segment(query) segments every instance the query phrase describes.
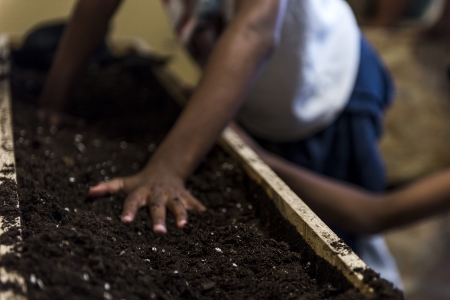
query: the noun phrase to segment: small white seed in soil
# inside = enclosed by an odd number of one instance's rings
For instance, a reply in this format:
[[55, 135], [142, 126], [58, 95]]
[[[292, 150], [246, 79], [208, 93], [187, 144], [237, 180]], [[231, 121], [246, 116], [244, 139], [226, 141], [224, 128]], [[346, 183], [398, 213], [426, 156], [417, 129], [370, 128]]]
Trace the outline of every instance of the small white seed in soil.
[[154, 299], [156, 296], [154, 293], [151, 293], [150, 296], [150, 298]]
[[152, 251], [155, 252], [157, 251], [157, 248], [156, 247], [152, 247]]
[[241, 204], [239, 203], [237, 203], [236, 206], [237, 208], [241, 208]]
[[248, 209], [252, 209], [253, 208], [252, 205], [248, 205]]
[[49, 156], [50, 155], [50, 151], [48, 150], [46, 150], [45, 153], [46, 156]]
[[189, 284], [186, 280], [186, 285], [189, 286]]
[[211, 232], [211, 235], [214, 235], [214, 232]]
[[113, 219], [110, 217], [106, 217], [107, 220], [110, 221]]
[[42, 134], [44, 132], [44, 128], [43, 127], [39, 127], [38, 126], [37, 131], [38, 134]]
[[137, 233], [139, 236], [142, 235], [142, 234], [139, 230]]
[[121, 251], [119, 255], [121, 255], [125, 254], [125, 251]]
[[104, 292], [103, 297], [104, 295], [104, 299], [109, 300], [113, 299], [112, 298], [112, 295], [107, 292]]
[[105, 170], [101, 170], [100, 173], [102, 175], [106, 175], [106, 171]]
[[107, 281], [104, 285], [104, 289], [106, 290], [110, 290], [110, 285]]
[[128, 145], [127, 142], [123, 141], [120, 143], [120, 148], [125, 149], [129, 146]]
[[79, 143], [80, 142], [83, 140], [83, 136], [79, 134], [77, 134], [74, 136], [74, 140]]
[[237, 266], [234, 262], [232, 265], [233, 267], [237, 267]]
[[143, 261], [150, 262], [150, 259], [146, 259]]
[[84, 273], [83, 276], [83, 280], [88, 281], [89, 279], [89, 275], [86, 273]]
[[75, 178], [74, 177], [70, 177], [69, 180], [72, 184], [73, 183], [75, 182]]
[[26, 131], [25, 130], [21, 130], [20, 133], [21, 136], [25, 136], [26, 135]]
[[222, 208], [222, 212], [225, 213], [226, 213], [227, 209], [226, 211], [226, 208]]
[[69, 212], [71, 210], [67, 207], [63, 209], [67, 211]]
[[165, 249], [160, 250], [164, 253], [165, 253]]
[[156, 145], [154, 144], [150, 144], [148, 147], [148, 151], [150, 152], [154, 152], [156, 149]]
[[74, 210], [75, 214], [77, 211], [76, 207]]
[[31, 274], [30, 277], [30, 282], [33, 284], [37, 283], [36, 282], [36, 276], [33, 274]]
[[222, 253], [222, 250], [219, 248], [215, 248], [216, 252], [221, 253]]
[[55, 134], [57, 131], [57, 127], [53, 125], [53, 126], [50, 127], [50, 132], [51, 134]]
[[37, 279], [37, 283], [40, 289], [44, 289], [44, 285], [42, 280], [41, 279]]
[[82, 153], [85, 153], [87, 148], [86, 147], [83, 143], [77, 143], [76, 146], [78, 150]]
[[178, 274], [179, 273], [177, 269], [176, 271], [175, 269], [174, 274]]

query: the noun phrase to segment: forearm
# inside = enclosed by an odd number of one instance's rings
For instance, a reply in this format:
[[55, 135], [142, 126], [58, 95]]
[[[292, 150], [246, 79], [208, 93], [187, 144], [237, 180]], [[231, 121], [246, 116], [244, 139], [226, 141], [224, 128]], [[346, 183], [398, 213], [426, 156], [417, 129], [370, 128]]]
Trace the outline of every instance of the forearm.
[[317, 175], [310, 171], [286, 161], [274, 155], [266, 153], [261, 156], [287, 184], [323, 219], [350, 232], [364, 234], [376, 233], [412, 223], [445, 211], [450, 210], [450, 170], [445, 171], [416, 182], [396, 191], [382, 194], [375, 194], [353, 185]]
[[[44, 98], [58, 98], [57, 101], [49, 101], [52, 103], [45, 103], [45, 105], [58, 105], [61, 99], [67, 98], [78, 76], [92, 54], [100, 43], [106, 32], [110, 18], [122, 0], [79, 0], [76, 6], [58, 47], [58, 50], [44, 88], [43, 93]], [[59, 109], [59, 107], [54, 108]]]
[[350, 232], [357, 233], [370, 233], [374, 231], [382, 208], [379, 204], [377, 195], [368, 192], [358, 187], [317, 174], [302, 167], [296, 165], [270, 153], [264, 152], [262, 158], [286, 183], [318, 216], [327, 222]]
[[378, 229], [380, 231], [412, 223], [437, 214], [447, 212], [450, 208], [450, 170], [445, 170], [412, 183], [405, 187], [387, 194], [382, 197], [379, 205], [383, 208], [384, 212], [380, 217]]
[[[173, 170], [182, 178], [186, 178], [198, 164], [200, 160], [212, 146], [223, 129], [238, 110], [264, 62], [273, 49], [279, 16], [278, 12], [272, 8], [278, 9], [277, 1], [248, 1], [250, 10], [237, 15], [235, 20], [226, 30], [216, 46], [209, 60], [199, 85], [180, 117], [167, 137], [161, 145], [149, 164], [160, 163]], [[252, 15], [251, 5], [267, 11], [261, 21]]]

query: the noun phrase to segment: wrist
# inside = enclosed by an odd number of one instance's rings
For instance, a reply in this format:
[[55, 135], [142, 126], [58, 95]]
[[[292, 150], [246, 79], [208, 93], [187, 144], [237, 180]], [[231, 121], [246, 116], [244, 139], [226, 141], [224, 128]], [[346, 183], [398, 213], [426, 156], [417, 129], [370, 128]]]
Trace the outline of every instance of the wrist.
[[183, 164], [180, 162], [176, 162], [172, 159], [168, 158], [167, 155], [162, 155], [157, 151], [150, 159], [147, 163], [145, 167], [142, 172], [147, 173], [155, 173], [162, 174], [173, 177], [179, 178], [185, 181], [190, 174], [189, 170], [185, 170], [188, 168], [182, 168]]

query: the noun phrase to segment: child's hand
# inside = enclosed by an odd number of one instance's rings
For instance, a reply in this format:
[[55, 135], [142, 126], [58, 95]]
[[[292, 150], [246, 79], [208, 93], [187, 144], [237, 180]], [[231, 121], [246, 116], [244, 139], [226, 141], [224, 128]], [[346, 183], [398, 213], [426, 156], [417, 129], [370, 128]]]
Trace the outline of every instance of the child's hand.
[[148, 207], [153, 223], [153, 230], [155, 234], [164, 234], [167, 232], [166, 225], [166, 208], [174, 215], [178, 227], [182, 229], [187, 222], [188, 215], [187, 210], [205, 211], [206, 207], [194, 197], [185, 188], [183, 179], [172, 173], [165, 166], [157, 167], [150, 165], [141, 172], [132, 176], [120, 178], [116, 178], [108, 182], [101, 182], [96, 186], [91, 188], [89, 192], [89, 196], [96, 197], [117, 193], [123, 191], [128, 195], [124, 203], [121, 219], [124, 223], [133, 221], [138, 210], [144, 206]]

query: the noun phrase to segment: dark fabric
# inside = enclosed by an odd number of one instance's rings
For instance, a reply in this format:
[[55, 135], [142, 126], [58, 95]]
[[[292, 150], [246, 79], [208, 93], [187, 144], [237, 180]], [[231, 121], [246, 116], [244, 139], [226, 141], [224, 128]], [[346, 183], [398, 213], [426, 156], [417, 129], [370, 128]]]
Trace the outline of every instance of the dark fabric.
[[[393, 97], [393, 85], [389, 74], [376, 53], [366, 40], [361, 38], [361, 55], [359, 69], [354, 89], [350, 99], [344, 110], [338, 119], [326, 129], [311, 137], [303, 140], [284, 143], [274, 143], [259, 138], [255, 138], [263, 147], [293, 162], [323, 175], [355, 184], [371, 191], [380, 192], [384, 190], [386, 182], [384, 164], [377, 147], [377, 141], [382, 132], [383, 112]], [[331, 228], [354, 249], [355, 236], [348, 234], [337, 228]]]
[[[14, 63], [19, 66], [26, 68], [32, 68], [44, 71], [49, 70], [53, 61], [60, 40], [64, 32], [66, 24], [66, 21], [56, 21], [58, 22], [45, 23], [39, 24], [28, 33], [22, 46], [19, 50], [12, 52]], [[105, 39], [104, 39], [90, 58], [89, 65], [101, 66], [107, 64], [115, 60], [107, 47]]]

